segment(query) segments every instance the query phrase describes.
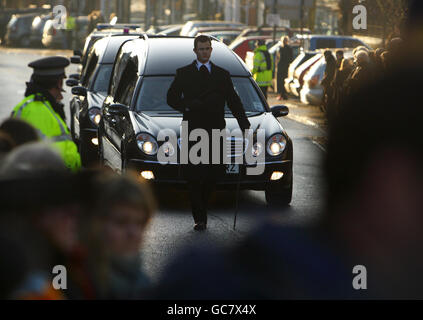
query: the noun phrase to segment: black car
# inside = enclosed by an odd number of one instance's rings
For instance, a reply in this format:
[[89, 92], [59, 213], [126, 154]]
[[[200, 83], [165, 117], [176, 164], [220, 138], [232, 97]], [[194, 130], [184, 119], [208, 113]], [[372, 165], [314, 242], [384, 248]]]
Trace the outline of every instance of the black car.
[[7, 26], [7, 29], [5, 37], [5, 41], [6, 45], [10, 46], [14, 46], [29, 47], [31, 44], [30, 39], [32, 23], [37, 14], [33, 13], [28, 13], [30, 14], [14, 15], [12, 16]]
[[[123, 172], [129, 168], [137, 171], [142, 177], [159, 185], [169, 184], [185, 186], [186, 182], [182, 175], [180, 156], [181, 138], [179, 133], [183, 115], [171, 108], [166, 101], [167, 91], [176, 73], [176, 69], [191, 63], [196, 58], [193, 52], [194, 37], [165, 37], [144, 35], [138, 39], [126, 42], [120, 49], [115, 62], [107, 98], [104, 102], [98, 131], [100, 162], [118, 172]], [[250, 73], [237, 55], [221, 42], [212, 39], [213, 52], [211, 59], [215, 64], [229, 71], [235, 88], [242, 101], [253, 130], [264, 129], [265, 135], [264, 144], [251, 146], [247, 140], [240, 148], [236, 137], [227, 137], [227, 150], [233, 155], [244, 155], [257, 151], [263, 155], [264, 172], [259, 175], [244, 175], [245, 166], [227, 164], [226, 174], [217, 182], [218, 188], [234, 188], [239, 184], [241, 189], [264, 190], [269, 204], [280, 203], [286, 204], [291, 201], [293, 180], [292, 175], [293, 148], [291, 139], [276, 118], [288, 114], [288, 108], [284, 106], [274, 106], [271, 110]], [[168, 154], [178, 153], [177, 161], [164, 165], [160, 163], [157, 151], [163, 147]], [[172, 130], [177, 136], [176, 144], [169, 141], [163, 142], [158, 141], [158, 134], [164, 130]], [[226, 128], [230, 130], [239, 128], [236, 120], [226, 106]]]
[[68, 80], [67, 85], [71, 86], [74, 96], [70, 103], [70, 126], [72, 137], [79, 147], [82, 164], [86, 166], [98, 163], [98, 151], [97, 128], [100, 117], [100, 109], [107, 94], [109, 83], [114, 61], [117, 53], [121, 45], [126, 41], [133, 39], [138, 36], [128, 36], [115, 36], [107, 37], [96, 42], [93, 46], [88, 54], [87, 64], [82, 71], [80, 83], [74, 77]]

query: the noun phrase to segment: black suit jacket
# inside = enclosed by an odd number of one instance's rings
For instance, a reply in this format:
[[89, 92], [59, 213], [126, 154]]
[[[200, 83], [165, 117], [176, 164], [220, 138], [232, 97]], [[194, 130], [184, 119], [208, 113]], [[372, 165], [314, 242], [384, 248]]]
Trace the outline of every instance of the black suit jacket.
[[[209, 80], [206, 85], [196, 65], [196, 60], [193, 63], [184, 67], [177, 69], [176, 76], [169, 89], [167, 95], [167, 102], [169, 106], [183, 113], [183, 120], [187, 120], [189, 129], [202, 128], [207, 130], [214, 129], [221, 129], [225, 128], [225, 102], [227, 102], [229, 108], [238, 122], [242, 130], [250, 128], [250, 123], [246, 115], [241, 101], [233, 86], [229, 72], [211, 63], [211, 72]], [[195, 107], [192, 107], [195, 100], [201, 103], [194, 103]]]

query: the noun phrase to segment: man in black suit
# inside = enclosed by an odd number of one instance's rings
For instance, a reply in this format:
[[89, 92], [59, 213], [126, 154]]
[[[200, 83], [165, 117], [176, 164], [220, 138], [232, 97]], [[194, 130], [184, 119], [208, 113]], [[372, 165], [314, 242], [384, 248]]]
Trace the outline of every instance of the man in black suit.
[[[205, 230], [207, 223], [207, 205], [208, 197], [214, 186], [215, 182], [224, 169], [224, 165], [212, 165], [211, 145], [212, 129], [224, 129], [226, 125], [225, 120], [225, 102], [238, 121], [240, 128], [244, 131], [250, 127], [250, 123], [247, 118], [240, 98], [235, 90], [228, 71], [213, 64], [210, 60], [212, 51], [211, 40], [208, 36], [202, 35], [195, 38], [193, 49], [197, 56], [193, 63], [178, 69], [175, 78], [170, 87], [167, 94], [167, 102], [169, 106], [183, 113], [183, 120], [188, 122], [188, 134], [195, 129], [203, 129], [207, 131], [209, 139], [209, 164], [193, 164], [189, 161], [183, 171], [189, 185], [193, 215], [195, 224], [194, 230]], [[197, 142], [189, 142], [189, 150], [193, 145]]]

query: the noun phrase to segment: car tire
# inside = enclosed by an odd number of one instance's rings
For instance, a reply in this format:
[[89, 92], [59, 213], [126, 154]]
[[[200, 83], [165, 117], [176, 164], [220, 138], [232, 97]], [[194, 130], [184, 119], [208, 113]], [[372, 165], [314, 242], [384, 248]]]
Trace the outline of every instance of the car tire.
[[122, 143], [121, 150], [121, 173], [122, 175], [126, 173], [127, 171], [127, 160], [126, 158], [124, 145]]
[[101, 127], [99, 126], [97, 133], [98, 141], [98, 156], [99, 162], [98, 162], [100, 167], [104, 167], [105, 166], [104, 157], [104, 151], [102, 141]]
[[74, 109], [70, 108], [70, 126], [71, 136], [74, 142], [77, 143], [75, 136], [75, 126], [73, 110]]
[[92, 165], [93, 163], [92, 158], [89, 153], [89, 149], [86, 141], [81, 137], [79, 141], [79, 151], [81, 159], [81, 163], [83, 167], [88, 167]]
[[25, 48], [29, 48], [31, 46], [31, 42], [29, 36], [24, 36], [20, 38], [19, 42], [19, 46]]
[[289, 187], [285, 189], [281, 189], [277, 191], [273, 190], [265, 190], [265, 195], [266, 201], [268, 206], [288, 206], [290, 203], [292, 199], [293, 186], [291, 182], [291, 184]]

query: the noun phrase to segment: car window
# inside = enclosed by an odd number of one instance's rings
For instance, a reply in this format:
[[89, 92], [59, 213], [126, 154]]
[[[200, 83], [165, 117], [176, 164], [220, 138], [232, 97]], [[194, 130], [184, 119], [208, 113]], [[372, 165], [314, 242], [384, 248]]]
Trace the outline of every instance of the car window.
[[83, 86], [87, 87], [91, 85], [92, 81], [92, 76], [93, 78], [94, 71], [97, 65], [98, 59], [98, 57], [93, 51], [89, 58], [86, 69], [83, 71], [82, 76], [81, 82]]
[[114, 98], [115, 101], [121, 103], [125, 105], [129, 105], [132, 99], [133, 93], [135, 89], [136, 83], [138, 78], [137, 73], [137, 69], [132, 60], [128, 60], [126, 64], [124, 64], [124, 69], [120, 78]]
[[106, 94], [108, 90], [109, 83], [110, 81], [113, 64], [108, 64], [106, 65], [100, 65], [96, 76], [94, 82], [92, 86], [92, 90], [96, 92], [101, 92]]
[[315, 43], [316, 43], [315, 49], [333, 48], [336, 48], [336, 39], [324, 38], [317, 38]]
[[[177, 112], [167, 104], [167, 92], [174, 78], [175, 77], [145, 77], [142, 83], [139, 95], [138, 95], [136, 107], [137, 112], [149, 111], [166, 112]], [[245, 78], [233, 77], [232, 79], [235, 89], [240, 97], [246, 112], [264, 112], [265, 108], [254, 86], [249, 78]], [[226, 105], [225, 111], [230, 113], [230, 111]]]
[[346, 48], [355, 48], [361, 45], [364, 45], [361, 42], [361, 41], [354, 39], [344, 39], [343, 42], [343, 47]]

